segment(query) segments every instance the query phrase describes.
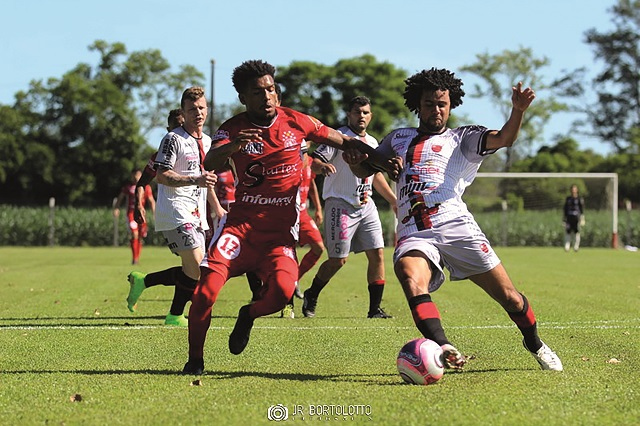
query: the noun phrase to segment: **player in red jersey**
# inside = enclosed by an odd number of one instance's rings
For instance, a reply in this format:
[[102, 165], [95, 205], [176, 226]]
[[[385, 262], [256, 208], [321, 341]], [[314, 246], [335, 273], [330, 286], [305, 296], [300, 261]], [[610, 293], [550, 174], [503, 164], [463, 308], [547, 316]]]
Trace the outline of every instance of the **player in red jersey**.
[[229, 278], [250, 271], [255, 271], [265, 285], [260, 299], [240, 308], [235, 326], [229, 337], [229, 351], [239, 355], [247, 346], [255, 318], [281, 311], [293, 294], [298, 275], [298, 266], [295, 249], [299, 228], [299, 188], [301, 180], [302, 160], [301, 148], [303, 141], [310, 140], [344, 149], [349, 148], [364, 150], [381, 169], [390, 169], [394, 162], [386, 160], [380, 162], [376, 153], [364, 147], [362, 142], [346, 137], [312, 117], [288, 108], [278, 107], [274, 66], [260, 60], [251, 60], [243, 63], [233, 70], [232, 82], [246, 110], [223, 123], [213, 138], [212, 147], [207, 154], [204, 162], [206, 170], [219, 170], [228, 165], [234, 169], [237, 177], [235, 205], [223, 220], [201, 264], [201, 276], [193, 296], [189, 316], [189, 359], [182, 371], [188, 374], [202, 374], [204, 367], [204, 345], [211, 318], [212, 307], [221, 289]]
[[132, 171], [130, 180], [122, 187], [114, 206], [113, 214], [117, 218], [120, 214], [120, 206], [126, 197], [127, 201], [127, 223], [130, 236], [130, 245], [132, 253], [132, 264], [138, 264], [142, 246], [142, 238], [147, 237], [147, 227], [146, 223], [139, 224], [134, 217], [134, 211], [137, 204], [146, 205], [148, 202], [150, 206], [155, 211], [155, 201], [150, 185], [140, 185], [140, 199], [138, 203], [136, 191], [137, 183], [140, 180], [142, 173], [138, 168]]

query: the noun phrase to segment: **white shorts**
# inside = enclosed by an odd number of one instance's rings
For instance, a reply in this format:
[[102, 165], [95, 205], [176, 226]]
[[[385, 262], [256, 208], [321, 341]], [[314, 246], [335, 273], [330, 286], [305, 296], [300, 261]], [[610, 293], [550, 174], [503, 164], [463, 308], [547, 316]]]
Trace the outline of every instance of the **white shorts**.
[[435, 291], [443, 284], [445, 277], [443, 270], [445, 266], [450, 272], [450, 280], [461, 280], [466, 279], [470, 276], [480, 274], [488, 271], [500, 264], [500, 260], [492, 248], [486, 237], [470, 214], [467, 214], [437, 225], [430, 229], [420, 231], [403, 238], [397, 242], [393, 258], [394, 264], [404, 255], [410, 251], [418, 251], [424, 254], [435, 267], [429, 283], [429, 292]]
[[341, 199], [331, 197], [325, 201], [324, 212], [324, 238], [329, 258], [347, 258], [350, 252], [358, 253], [366, 250], [384, 248], [383, 232], [377, 208], [372, 199], [360, 208], [355, 207]]
[[196, 248], [201, 247], [204, 253], [206, 251], [205, 240], [205, 232], [201, 227], [188, 223], [182, 225], [177, 228], [172, 230], [162, 231], [164, 237], [168, 248], [170, 249], [172, 253], [177, 254], [181, 251], [188, 250], [192, 250]]

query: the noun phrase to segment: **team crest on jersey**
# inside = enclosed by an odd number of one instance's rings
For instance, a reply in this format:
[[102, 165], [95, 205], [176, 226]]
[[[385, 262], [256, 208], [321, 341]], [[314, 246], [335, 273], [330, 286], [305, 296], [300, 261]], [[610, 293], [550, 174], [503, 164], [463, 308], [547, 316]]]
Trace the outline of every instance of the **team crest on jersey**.
[[263, 154], [264, 150], [264, 144], [261, 142], [251, 142], [241, 149], [241, 152], [248, 154], [255, 155], [259, 155]]
[[434, 145], [431, 147], [432, 151], [437, 153], [442, 151], [442, 145]]
[[224, 130], [218, 130], [214, 135], [212, 138], [212, 141], [217, 141], [222, 140], [229, 139], [229, 132]]
[[295, 134], [292, 131], [288, 130], [284, 132], [283, 132], [281, 136], [282, 139], [284, 143], [284, 147], [285, 149], [297, 146], [296, 138]]
[[480, 246], [481, 251], [488, 254], [489, 250], [488, 246], [484, 243], [483, 242]]

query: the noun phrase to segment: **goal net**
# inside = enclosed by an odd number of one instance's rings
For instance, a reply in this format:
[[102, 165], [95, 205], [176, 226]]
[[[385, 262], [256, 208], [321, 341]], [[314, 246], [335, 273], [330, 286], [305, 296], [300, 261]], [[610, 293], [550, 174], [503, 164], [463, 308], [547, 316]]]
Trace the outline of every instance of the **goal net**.
[[580, 228], [582, 247], [618, 247], [618, 178], [616, 173], [484, 173], [480, 172], [462, 197], [484, 232], [494, 245], [511, 246], [562, 246], [564, 238], [563, 211], [565, 199], [570, 193], [571, 184], [577, 185], [585, 207], [585, 225]]

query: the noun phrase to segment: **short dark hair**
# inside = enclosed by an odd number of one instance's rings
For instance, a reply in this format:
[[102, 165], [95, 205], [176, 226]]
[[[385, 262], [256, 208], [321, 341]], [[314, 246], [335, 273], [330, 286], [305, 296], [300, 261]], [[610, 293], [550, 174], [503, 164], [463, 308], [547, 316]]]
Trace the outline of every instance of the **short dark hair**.
[[403, 96], [405, 100], [405, 104], [411, 112], [418, 113], [419, 111], [421, 97], [424, 90], [448, 90], [452, 109], [462, 104], [462, 99], [466, 92], [460, 87], [464, 84], [461, 79], [455, 77], [454, 73], [445, 69], [440, 69], [432, 68], [429, 70], [424, 70], [411, 76], [405, 80], [406, 87]]
[[362, 106], [371, 105], [371, 102], [369, 98], [365, 96], [356, 96], [349, 101], [345, 110], [347, 112], [351, 111], [351, 110], [355, 105]]
[[232, 78], [232, 82], [235, 89], [239, 94], [243, 92], [249, 83], [258, 78], [269, 75], [275, 79], [276, 68], [270, 64], [261, 60], [249, 60], [244, 62], [233, 70]]
[[167, 120], [168, 129], [169, 131], [177, 127], [181, 126], [184, 122], [184, 118], [183, 113], [181, 109], [174, 109], [169, 112], [169, 114]]
[[185, 90], [182, 95], [181, 100], [181, 108], [183, 108], [186, 100], [196, 101], [205, 95], [204, 88], [196, 86], [190, 87]]

